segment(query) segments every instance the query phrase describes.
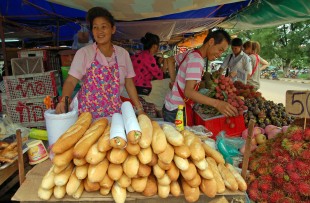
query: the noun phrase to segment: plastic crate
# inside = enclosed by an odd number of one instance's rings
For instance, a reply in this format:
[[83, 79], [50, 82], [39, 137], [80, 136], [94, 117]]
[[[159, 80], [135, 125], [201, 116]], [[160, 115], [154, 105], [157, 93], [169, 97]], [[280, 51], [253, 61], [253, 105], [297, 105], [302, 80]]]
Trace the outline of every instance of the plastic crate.
[[43, 58], [41, 57], [26, 57], [24, 58], [15, 58], [11, 59], [12, 73], [14, 75], [20, 75], [38, 73], [43, 73], [44, 71]]
[[17, 123], [22, 125], [26, 127], [32, 127], [45, 126], [45, 123], [44, 112], [46, 109], [46, 107], [43, 102], [45, 97], [37, 97], [39, 98], [28, 99], [30, 98], [23, 99], [9, 100], [5, 100], [7, 113], [11, 118], [14, 123]]
[[60, 86], [60, 82], [58, 77], [58, 73], [55, 71], [50, 71], [50, 72], [31, 74], [22, 75], [18, 76], [7, 76], [3, 77], [4, 82], [6, 90], [7, 98], [9, 100], [13, 99], [26, 98], [31, 98], [50, 95], [52, 97], [57, 96], [57, 86]]
[[197, 112], [194, 112], [194, 117], [195, 125], [202, 125], [204, 126], [213, 133], [212, 139], [216, 139], [216, 137], [220, 131], [226, 131], [227, 136], [241, 136], [242, 131], [246, 129], [246, 128], [243, 115], [238, 116], [234, 117], [230, 117], [230, 123], [234, 123], [235, 124], [233, 128], [231, 128], [230, 124], [226, 124], [226, 117], [222, 115], [210, 118], [205, 118], [205, 116], [204, 115]]

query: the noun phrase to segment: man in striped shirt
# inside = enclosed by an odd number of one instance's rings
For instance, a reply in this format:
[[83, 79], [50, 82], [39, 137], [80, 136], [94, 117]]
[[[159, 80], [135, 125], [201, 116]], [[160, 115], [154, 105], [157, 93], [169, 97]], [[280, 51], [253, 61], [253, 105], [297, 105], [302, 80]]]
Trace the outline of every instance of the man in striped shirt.
[[226, 51], [231, 41], [229, 34], [223, 30], [215, 30], [217, 31], [210, 32], [205, 39], [202, 46], [199, 48], [194, 50], [190, 50], [184, 53], [175, 56], [175, 61], [179, 67], [175, 82], [172, 88], [171, 92], [168, 93], [165, 98], [165, 103], [163, 109], [163, 116], [165, 121], [170, 122], [174, 122], [178, 108], [178, 105], [186, 105], [184, 99], [186, 98], [194, 102], [211, 106], [215, 107], [219, 111], [226, 116], [234, 116], [238, 114], [237, 109], [231, 105], [224, 101], [219, 100], [211, 98], [201, 94], [197, 90], [197, 84], [201, 81], [201, 77], [203, 72], [204, 62], [204, 57], [211, 61], [214, 60], [222, 55], [222, 53]]

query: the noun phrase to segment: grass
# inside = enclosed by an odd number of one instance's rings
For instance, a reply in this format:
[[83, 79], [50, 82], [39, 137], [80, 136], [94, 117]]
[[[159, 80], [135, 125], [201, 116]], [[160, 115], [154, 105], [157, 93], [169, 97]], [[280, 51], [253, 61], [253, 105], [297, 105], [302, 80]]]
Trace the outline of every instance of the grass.
[[302, 74], [298, 75], [298, 79], [301, 79], [310, 80], [310, 74], [308, 73], [304, 74]]

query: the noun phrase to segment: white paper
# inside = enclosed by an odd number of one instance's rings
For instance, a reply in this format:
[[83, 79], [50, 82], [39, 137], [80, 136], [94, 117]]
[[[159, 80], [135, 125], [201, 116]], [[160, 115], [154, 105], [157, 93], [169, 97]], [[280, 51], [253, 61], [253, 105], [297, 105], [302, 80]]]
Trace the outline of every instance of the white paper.
[[110, 131], [110, 139], [112, 139], [116, 137], [120, 137], [126, 141], [127, 143], [127, 139], [126, 137], [124, 124], [122, 115], [119, 113], [114, 113], [112, 117], [112, 119]]
[[141, 132], [141, 129], [139, 124], [135, 113], [133, 107], [131, 103], [127, 101], [122, 104], [121, 108], [123, 120], [126, 132], [127, 135], [130, 131], [137, 131]]

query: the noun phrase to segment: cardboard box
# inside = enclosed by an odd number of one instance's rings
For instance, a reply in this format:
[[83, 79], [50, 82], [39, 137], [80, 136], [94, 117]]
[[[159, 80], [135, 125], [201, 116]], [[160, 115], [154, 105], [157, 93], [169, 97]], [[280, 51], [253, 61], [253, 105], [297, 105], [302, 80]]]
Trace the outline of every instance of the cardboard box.
[[[47, 160], [37, 165], [26, 175], [26, 179], [24, 183], [20, 187], [12, 198], [13, 201], [27, 202], [42, 201], [37, 195], [37, 192], [40, 185], [43, 177], [48, 170], [51, 166], [51, 160]], [[163, 199], [157, 196], [150, 197], [146, 197], [138, 193], [131, 193], [127, 192], [127, 197], [126, 202], [135, 203], [187, 203], [183, 195], [177, 198], [170, 195], [167, 199]], [[55, 201], [61, 201], [65, 202], [69, 201], [88, 202], [95, 202], [99, 201], [104, 202], [114, 202], [111, 194], [106, 196], [102, 196], [99, 191], [91, 193], [84, 191], [80, 199], [75, 199], [67, 195], [62, 199], [56, 199], [53, 195], [50, 200], [51, 202]], [[238, 191], [237, 192], [225, 191], [224, 193], [216, 196], [217, 197], [225, 196], [225, 197], [229, 202], [233, 199], [241, 200], [245, 203], [245, 193]], [[202, 192], [200, 198], [196, 203], [204, 203], [208, 202], [214, 198], [207, 197]]]

